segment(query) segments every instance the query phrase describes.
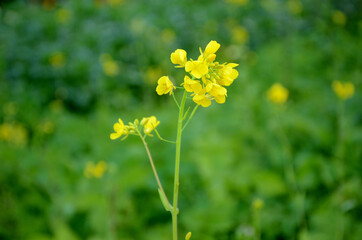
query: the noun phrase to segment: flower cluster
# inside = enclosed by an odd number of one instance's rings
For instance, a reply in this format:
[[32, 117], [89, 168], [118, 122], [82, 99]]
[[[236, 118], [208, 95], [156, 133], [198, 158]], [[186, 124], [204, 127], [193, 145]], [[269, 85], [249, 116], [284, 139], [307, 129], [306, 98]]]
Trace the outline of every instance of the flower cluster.
[[338, 81], [333, 81], [332, 86], [333, 89], [335, 93], [340, 99], [344, 101], [347, 99], [351, 98], [354, 94], [354, 87], [353, 83], [349, 82], [345, 82], [345, 83]]
[[120, 118], [118, 120], [113, 126], [115, 132], [110, 134], [110, 139], [113, 140], [120, 138], [121, 136], [125, 136], [120, 140], [123, 140], [128, 137], [129, 134], [135, 135], [139, 135], [143, 128], [144, 135], [145, 134], [149, 136], [153, 136], [151, 133], [160, 123], [155, 116], [150, 116], [152, 117], [146, 117], [141, 120], [141, 122], [140, 123], [138, 119], [135, 119], [133, 123], [131, 122], [127, 125], [126, 126]]
[[277, 104], [283, 104], [287, 101], [289, 93], [288, 89], [287, 89], [282, 85], [280, 83], [276, 83], [272, 85], [267, 92], [267, 96], [270, 101]]
[[[221, 64], [215, 61], [217, 52], [220, 46], [220, 44], [215, 41], [210, 41], [203, 52], [200, 47], [200, 55], [196, 61], [192, 59], [188, 60], [186, 51], [182, 49], [178, 49], [171, 54], [171, 62], [176, 65], [175, 68], [184, 68], [186, 72], [191, 74], [184, 77], [184, 82], [181, 84], [187, 92], [190, 92], [194, 102], [199, 105], [206, 107], [210, 106], [213, 99], [220, 104], [224, 103], [226, 99], [227, 93], [225, 86], [230, 86], [238, 76], [238, 71], [234, 69], [239, 64], [231, 63], [225, 63]], [[168, 93], [172, 94], [173, 90], [175, 87], [167, 76], [163, 76], [158, 81], [158, 85], [156, 89], [159, 96]]]
[[107, 169], [107, 165], [106, 162], [102, 161], [99, 161], [99, 162], [95, 164], [92, 162], [88, 162], [84, 170], [84, 174], [86, 178], [93, 178], [91, 177], [97, 178], [101, 178], [104, 174]]

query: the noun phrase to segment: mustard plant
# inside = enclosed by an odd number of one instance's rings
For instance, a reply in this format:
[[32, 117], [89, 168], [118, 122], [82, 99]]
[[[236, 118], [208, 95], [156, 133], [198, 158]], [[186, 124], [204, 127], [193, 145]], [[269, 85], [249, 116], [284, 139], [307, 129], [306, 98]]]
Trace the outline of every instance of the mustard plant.
[[[200, 105], [203, 107], [209, 107], [213, 101], [220, 104], [225, 102], [227, 95], [227, 90], [225, 87], [230, 86], [238, 76], [238, 71], [234, 69], [239, 64], [231, 63], [220, 63], [216, 61], [216, 53], [221, 45], [215, 41], [210, 41], [203, 52], [200, 47], [200, 54], [197, 60], [187, 59], [187, 52], [182, 49], [178, 49], [171, 54], [170, 59], [176, 68], [183, 68], [186, 73], [182, 83], [173, 83], [168, 76], [163, 76], [158, 79], [158, 84], [156, 88], [157, 95], [162, 95], [169, 94], [173, 99], [179, 111], [176, 134], [176, 140], [172, 141], [162, 138], [157, 129], [160, 122], [155, 116], [145, 117], [140, 121], [137, 119], [127, 125], [120, 119], [113, 125], [114, 133], [109, 134], [112, 140], [119, 139], [124, 140], [130, 135], [138, 136], [141, 140], [145, 148], [156, 180], [158, 185], [158, 190], [161, 201], [166, 211], [170, 211], [172, 218], [172, 226], [173, 240], [178, 240], [178, 234], [177, 223], [179, 211], [178, 206], [180, 161], [182, 132], [189, 123]], [[146, 140], [149, 137], [153, 137], [153, 131], [160, 140], [171, 143], [176, 145], [175, 154], [174, 187], [172, 205], [166, 194], [163, 187]], [[190, 106], [185, 112], [185, 106], [188, 99], [192, 99], [193, 110], [190, 112]], [[181, 102], [177, 99], [174, 92], [179, 90], [183, 91]], [[186, 235], [185, 239], [191, 239], [191, 232]]]

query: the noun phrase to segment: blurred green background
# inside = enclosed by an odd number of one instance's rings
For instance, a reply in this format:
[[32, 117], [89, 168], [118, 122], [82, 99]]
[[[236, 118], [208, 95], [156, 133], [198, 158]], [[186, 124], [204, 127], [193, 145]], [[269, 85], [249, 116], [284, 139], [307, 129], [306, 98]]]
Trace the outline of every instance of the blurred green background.
[[[190, 230], [193, 234], [192, 239], [240, 240], [245, 239], [362, 240], [362, 110], [361, 106], [362, 66], [362, 2], [357, 0], [332, 1], [298, 0], [200, 0], [134, 0], [14, 1], [0, 1], [0, 239], [59, 240], [100, 239], [144, 240], [171, 239], [171, 219], [160, 203], [156, 184], [144, 149], [139, 139], [131, 136], [125, 141], [110, 141], [113, 123], [120, 117], [126, 122], [155, 114], [161, 122], [157, 130], [166, 138], [175, 139], [177, 110], [170, 96], [157, 96], [155, 91], [157, 79], [163, 75], [172, 76], [180, 85], [185, 72], [172, 66], [169, 57], [176, 48], [186, 49], [188, 57], [197, 58], [199, 45], [203, 49], [210, 40], [217, 40], [221, 45], [217, 58], [220, 62], [237, 62], [240, 75], [228, 89], [228, 97], [225, 104], [200, 109], [184, 133], [181, 160], [179, 218], [180, 240]], [[149, 144], [167, 194], [173, 193], [174, 146], [150, 137]], [[268, 100], [266, 92], [277, 81], [289, 90], [289, 96], [285, 104], [276, 104]], [[331, 86], [334, 80], [354, 83], [355, 94], [345, 101], [338, 98]]]

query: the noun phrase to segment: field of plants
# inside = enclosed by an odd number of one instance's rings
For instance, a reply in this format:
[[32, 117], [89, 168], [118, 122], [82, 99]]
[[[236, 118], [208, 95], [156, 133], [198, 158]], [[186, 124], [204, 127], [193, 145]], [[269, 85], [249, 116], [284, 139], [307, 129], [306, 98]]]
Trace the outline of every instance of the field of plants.
[[[196, 60], [210, 41], [216, 41], [221, 45], [217, 52], [217, 61], [237, 64], [238, 76], [227, 89], [226, 101], [222, 105], [212, 100], [211, 106], [198, 108], [182, 135], [178, 213], [179, 240], [191, 231], [193, 240], [362, 240], [362, 2], [357, 0], [259, 0], [10, 0], [0, 1], [0, 240], [172, 240], [171, 214], [164, 209], [157, 191], [158, 187], [140, 137], [130, 135], [127, 139], [110, 140], [114, 125], [120, 117], [125, 123], [155, 115], [160, 122], [156, 130], [165, 139], [175, 141], [179, 110], [172, 97], [167, 94], [160, 96], [156, 90], [159, 78], [167, 75], [178, 88], [184, 82], [185, 72], [174, 66], [169, 56], [177, 49], [185, 49], [188, 58]], [[153, 137], [146, 138], [166, 194], [171, 198], [174, 190], [175, 145], [162, 141], [152, 131]], [[182, 98], [181, 89], [175, 89], [173, 96], [178, 100]]]

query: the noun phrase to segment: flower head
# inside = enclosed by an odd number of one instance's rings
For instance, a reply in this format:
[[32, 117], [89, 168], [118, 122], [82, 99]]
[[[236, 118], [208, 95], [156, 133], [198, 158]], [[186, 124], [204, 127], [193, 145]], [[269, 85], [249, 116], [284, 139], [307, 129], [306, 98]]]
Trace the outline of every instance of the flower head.
[[49, 61], [51, 65], [55, 68], [61, 68], [66, 64], [66, 60], [65, 55], [61, 52], [54, 52], [50, 58]]
[[257, 198], [252, 202], [252, 206], [254, 210], [259, 210], [264, 207], [264, 201], [262, 199], [258, 198]]
[[144, 118], [141, 120], [141, 124], [144, 128], [144, 133], [148, 135], [148, 136], [152, 136], [151, 133], [160, 123], [155, 116], [151, 116], [151, 117]]
[[114, 140], [122, 136], [122, 135], [126, 135], [126, 138], [129, 133], [129, 126], [125, 126], [122, 120], [119, 117], [117, 124], [116, 122], [113, 126], [115, 133], [111, 133], [110, 135], [110, 139]]
[[84, 172], [85, 177], [89, 178], [93, 177], [98, 178], [102, 178], [107, 168], [107, 166], [106, 162], [102, 161], [100, 161], [96, 164], [95, 164], [92, 162], [88, 162], [85, 167]]
[[[207, 45], [204, 51], [200, 48], [200, 54], [197, 60], [187, 59], [187, 55], [186, 50], [178, 49], [171, 54], [171, 62], [179, 65], [175, 67], [184, 67], [186, 72], [190, 74], [190, 76], [186, 75], [183, 82], [181, 85], [186, 91], [192, 93], [193, 99], [195, 103], [204, 107], [209, 107], [214, 99], [216, 102], [221, 104], [225, 102], [227, 94], [226, 86], [230, 86], [239, 74], [235, 68], [239, 64], [231, 63], [220, 63], [216, 61], [216, 53], [220, 47], [220, 44], [216, 41], [212, 40]], [[165, 94], [169, 92], [172, 93], [173, 88], [175, 88], [170, 80], [165, 76], [159, 79], [156, 90], [159, 95]]]
[[101, 61], [103, 71], [106, 76], [113, 77], [117, 75], [118, 75], [119, 71], [119, 67], [116, 61], [114, 61], [112, 57], [108, 54], [102, 54], [100, 57], [100, 63]]
[[187, 54], [185, 50], [181, 49], [177, 49], [176, 51], [172, 53], [170, 58], [172, 63], [174, 64], [178, 64], [179, 66], [177, 67], [184, 67], [187, 61]]
[[175, 87], [171, 81], [170, 80], [168, 76], [162, 76], [158, 81], [158, 86], [156, 87], [156, 91], [158, 95], [161, 95], [169, 93], [171, 95], [173, 90]]
[[188, 232], [186, 236], [185, 235], [185, 240], [189, 240], [191, 238], [192, 234], [191, 232]]
[[284, 104], [287, 100], [289, 93], [289, 92], [285, 87], [278, 83], [276, 83], [272, 85], [272, 86], [267, 92], [267, 96], [270, 101], [277, 104]]
[[332, 12], [332, 18], [333, 22], [337, 25], [344, 26], [346, 23], [347, 19], [345, 15], [342, 11], [336, 10]]
[[354, 94], [354, 87], [353, 83], [349, 82], [347, 82], [343, 83], [339, 81], [335, 81], [332, 83], [332, 87], [334, 91], [339, 98], [344, 101], [345, 100], [352, 97]]

